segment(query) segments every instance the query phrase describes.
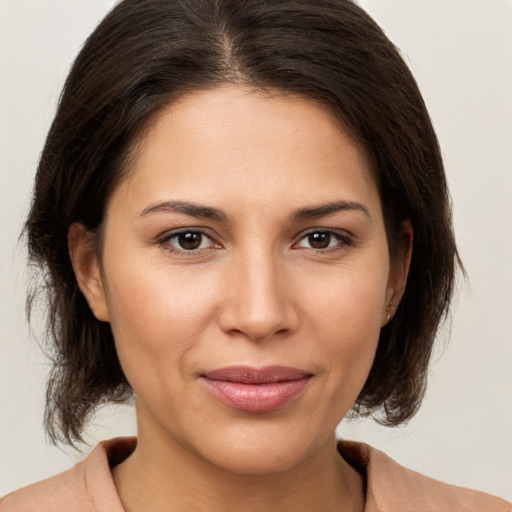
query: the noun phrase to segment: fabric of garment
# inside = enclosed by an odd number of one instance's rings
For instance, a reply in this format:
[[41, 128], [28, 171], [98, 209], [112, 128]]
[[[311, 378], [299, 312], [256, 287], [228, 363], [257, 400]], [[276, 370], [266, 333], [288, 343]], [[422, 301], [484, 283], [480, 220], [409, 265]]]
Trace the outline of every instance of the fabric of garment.
[[[366, 484], [366, 498], [364, 512], [512, 512], [512, 505], [501, 499], [485, 493], [445, 484], [403, 467], [382, 452], [365, 444], [347, 441], [339, 441], [338, 446], [341, 455], [364, 477]], [[23, 488], [8, 495], [0, 501], [0, 512], [125, 512], [112, 478], [111, 468], [121, 462], [132, 453], [136, 445], [136, 438], [117, 438], [99, 444], [87, 458], [69, 470], [50, 478]]]

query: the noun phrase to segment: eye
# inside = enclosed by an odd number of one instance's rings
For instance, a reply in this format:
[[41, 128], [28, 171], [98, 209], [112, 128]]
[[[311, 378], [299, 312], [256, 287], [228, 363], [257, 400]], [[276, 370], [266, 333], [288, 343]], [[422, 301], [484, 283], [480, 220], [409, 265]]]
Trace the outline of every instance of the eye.
[[348, 236], [337, 232], [326, 230], [318, 230], [314, 231], [311, 231], [305, 234], [296, 245], [297, 247], [309, 249], [320, 250], [332, 249], [334, 248], [352, 244], [352, 239]]
[[179, 252], [190, 252], [205, 249], [219, 247], [210, 237], [200, 230], [182, 230], [184, 231], [175, 232], [167, 235], [162, 239], [160, 240], [160, 244], [171, 248], [171, 250], [175, 250]]

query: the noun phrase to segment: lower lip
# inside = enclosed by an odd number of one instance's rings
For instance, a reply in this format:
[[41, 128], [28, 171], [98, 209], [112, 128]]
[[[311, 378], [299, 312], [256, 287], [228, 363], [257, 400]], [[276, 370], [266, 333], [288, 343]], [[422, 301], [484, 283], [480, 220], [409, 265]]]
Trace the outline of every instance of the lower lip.
[[223, 403], [235, 409], [251, 412], [268, 412], [282, 407], [299, 395], [309, 383], [310, 376], [294, 380], [262, 384], [247, 384], [210, 379], [203, 377], [202, 379], [208, 391]]

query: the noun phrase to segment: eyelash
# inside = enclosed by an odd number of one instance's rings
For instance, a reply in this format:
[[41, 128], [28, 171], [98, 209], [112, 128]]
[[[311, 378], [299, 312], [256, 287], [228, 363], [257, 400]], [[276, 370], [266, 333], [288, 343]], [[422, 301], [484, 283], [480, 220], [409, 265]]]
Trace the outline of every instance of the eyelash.
[[[199, 254], [206, 249], [220, 248], [220, 244], [216, 243], [212, 236], [202, 229], [193, 228], [195, 229], [188, 228], [179, 230], [167, 233], [165, 235], [158, 239], [158, 244], [169, 252], [174, 253], [190, 255]], [[174, 247], [171, 243], [172, 239], [177, 239], [181, 235], [185, 235], [190, 234], [199, 235], [208, 239], [212, 242], [213, 247], [187, 250], [182, 248]], [[201, 239], [201, 246], [203, 242]]]
[[[186, 228], [168, 233], [158, 239], [158, 244], [169, 252], [188, 255], [196, 255], [205, 250], [221, 248], [221, 245], [214, 240], [212, 236], [202, 229], [196, 229]], [[354, 243], [353, 237], [344, 233], [330, 229], [320, 229], [318, 228], [309, 230], [301, 235], [298, 241], [293, 244], [294, 249], [304, 240], [313, 235], [317, 234], [328, 235], [335, 238], [338, 242], [335, 246], [323, 248], [305, 247], [303, 249], [308, 251], [312, 251], [316, 253], [327, 253], [334, 252], [348, 246], [352, 246]], [[172, 239], [176, 239], [181, 235], [186, 235], [188, 234], [199, 235], [210, 240], [212, 244], [212, 247], [193, 249], [188, 250], [176, 247], [171, 244]], [[201, 239], [201, 245], [205, 241]]]
[[353, 237], [345, 233], [330, 229], [323, 229], [315, 228], [317, 229], [312, 229], [302, 234], [298, 242], [293, 245], [295, 246], [302, 241], [315, 234], [329, 235], [330, 237], [334, 237], [338, 242], [334, 247], [330, 247], [318, 249], [312, 247], [303, 249], [310, 251], [313, 251], [317, 253], [328, 253], [340, 250], [345, 247], [353, 246], [354, 242]]

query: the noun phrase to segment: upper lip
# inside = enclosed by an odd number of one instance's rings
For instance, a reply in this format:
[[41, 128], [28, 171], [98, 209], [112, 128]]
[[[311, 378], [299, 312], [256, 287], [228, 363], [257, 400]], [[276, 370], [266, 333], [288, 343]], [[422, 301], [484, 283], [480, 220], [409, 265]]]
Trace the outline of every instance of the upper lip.
[[247, 384], [267, 384], [279, 382], [298, 380], [304, 378], [312, 376], [311, 373], [295, 368], [275, 365], [258, 368], [249, 366], [237, 365], [212, 370], [204, 372], [202, 376], [210, 380], [214, 380]]

